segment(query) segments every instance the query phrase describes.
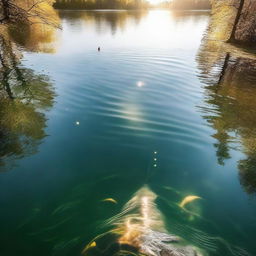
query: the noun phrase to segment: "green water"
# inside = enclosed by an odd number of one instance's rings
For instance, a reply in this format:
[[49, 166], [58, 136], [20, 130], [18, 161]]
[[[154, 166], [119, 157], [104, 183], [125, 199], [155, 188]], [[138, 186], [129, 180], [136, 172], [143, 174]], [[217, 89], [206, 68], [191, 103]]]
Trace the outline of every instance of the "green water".
[[[6, 69], [1, 75], [0, 112], [0, 157], [0, 256], [14, 256], [79, 255], [83, 249], [93, 238], [106, 230], [102, 225], [107, 219], [119, 213], [126, 202], [130, 200], [135, 192], [146, 184], [158, 196], [156, 203], [163, 216], [167, 231], [183, 238], [189, 243], [206, 251], [210, 256], [255, 255], [256, 209], [255, 193], [256, 187], [256, 63], [253, 59], [229, 57], [226, 48], [203, 39], [210, 19], [208, 12], [175, 12], [162, 11], [138, 12], [112, 11], [61, 11], [60, 15], [63, 29], [56, 32], [55, 38], [40, 43], [37, 51], [32, 50], [34, 43], [24, 45], [16, 37], [16, 46], [23, 55], [20, 63], [12, 64], [13, 70]], [[184, 211], [178, 205], [187, 195], [196, 195], [203, 199], [192, 201], [187, 207], [193, 214]], [[112, 256], [110, 252], [99, 253], [94, 255]], [[115, 199], [116, 203], [103, 200], [107, 198]], [[97, 51], [99, 45], [102, 51]]]

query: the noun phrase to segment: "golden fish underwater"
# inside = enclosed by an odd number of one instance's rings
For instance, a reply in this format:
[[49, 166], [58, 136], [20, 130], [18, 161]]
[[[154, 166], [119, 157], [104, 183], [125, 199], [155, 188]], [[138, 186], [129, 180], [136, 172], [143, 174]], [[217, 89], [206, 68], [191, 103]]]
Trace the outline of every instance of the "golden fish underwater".
[[91, 255], [110, 256], [114, 255], [118, 256], [125, 255], [130, 255], [165, 256], [201, 256], [205, 255], [203, 251], [196, 247], [188, 244], [181, 238], [171, 234], [169, 234], [165, 227], [162, 214], [157, 208], [155, 201], [158, 196], [150, 190], [148, 186], [144, 186], [139, 190], [137, 191], [131, 199], [125, 205], [120, 213], [106, 221], [105, 227], [111, 227], [111, 230], [99, 235], [88, 244], [83, 251], [82, 254], [87, 256]]

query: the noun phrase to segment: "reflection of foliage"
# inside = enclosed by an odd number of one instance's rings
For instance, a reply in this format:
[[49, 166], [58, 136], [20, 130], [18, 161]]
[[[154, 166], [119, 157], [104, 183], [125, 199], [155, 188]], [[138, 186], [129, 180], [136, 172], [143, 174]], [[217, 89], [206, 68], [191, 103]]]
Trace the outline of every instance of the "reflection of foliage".
[[243, 186], [245, 189], [249, 194], [256, 193], [256, 156], [249, 156], [248, 158], [239, 162], [240, 177], [240, 181]]
[[40, 52], [51, 53], [55, 52], [55, 48], [53, 43], [52, 43], [55, 39], [55, 32], [56, 32], [55, 28], [50, 26], [46, 26], [42, 24], [36, 24], [32, 26], [24, 24], [23, 25], [19, 24], [20, 25], [9, 25], [8, 28], [8, 33], [11, 38], [16, 44], [20, 45], [26, 49], [27, 50], [35, 52], [40, 51]]
[[0, 76], [0, 158], [1, 156], [0, 166], [4, 166], [10, 159], [16, 159], [35, 153], [36, 147], [46, 135], [44, 131], [46, 119], [42, 111], [52, 106], [54, 97], [52, 86], [49, 82], [46, 76], [34, 74], [33, 70], [19, 67], [19, 52], [15, 50], [14, 45], [6, 36], [2, 35], [0, 38], [1, 47], [0, 56], [1, 63], [0, 68], [1, 71]]
[[210, 0], [173, 0], [171, 4], [171, 7], [174, 9], [194, 9], [192, 10], [199, 9], [210, 9], [211, 7], [211, 5]]
[[[139, 23], [142, 18], [146, 13], [146, 11], [138, 11], [134, 12], [126, 11], [119, 12], [111, 11], [107, 11], [93, 12], [89, 11], [85, 12], [72, 12], [64, 11], [66, 12], [61, 12], [59, 13], [61, 18], [63, 19], [76, 20], [79, 22], [83, 21], [87, 23], [96, 23], [97, 27], [100, 29], [103, 25], [107, 25], [107, 28], [111, 27], [110, 28], [114, 35], [118, 28], [123, 29], [124, 29], [126, 25], [130, 22], [132, 22]], [[103, 28], [102, 31], [104, 31]]]
[[12, 101], [8, 100], [1, 100], [0, 103], [1, 107], [0, 114], [0, 138], [1, 140], [0, 155], [2, 159], [0, 162], [0, 166], [5, 165], [5, 161], [8, 161], [9, 157], [14, 159], [19, 158], [35, 153], [37, 144], [45, 135], [44, 131], [45, 125], [45, 119], [43, 114], [36, 112], [34, 108], [28, 105], [25, 105], [21, 102]]
[[205, 106], [201, 107], [205, 118], [210, 125], [217, 132], [212, 136], [218, 141], [213, 145], [217, 148], [216, 152], [219, 164], [224, 164], [225, 160], [230, 158], [230, 151], [238, 142], [242, 145], [243, 151], [247, 156], [247, 159], [240, 161], [238, 165], [240, 172], [240, 176], [241, 182], [247, 192], [256, 192], [255, 172], [256, 168], [256, 163], [255, 159], [256, 151], [256, 103], [255, 99], [256, 95], [256, 56], [244, 50], [219, 41], [210, 40], [213, 34], [209, 31], [208, 38], [205, 38], [198, 55], [198, 63], [201, 71], [200, 78], [207, 85]]
[[149, 5], [147, 1], [145, 0], [79, 0], [73, 1], [67, 0], [69, 1], [63, 0], [57, 0], [54, 6], [59, 9], [138, 9], [147, 8]]

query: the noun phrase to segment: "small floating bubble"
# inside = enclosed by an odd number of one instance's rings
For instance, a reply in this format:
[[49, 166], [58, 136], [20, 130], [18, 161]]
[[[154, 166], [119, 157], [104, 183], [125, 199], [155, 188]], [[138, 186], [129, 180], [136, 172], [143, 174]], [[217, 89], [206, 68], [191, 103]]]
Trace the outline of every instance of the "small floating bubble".
[[154, 163], [154, 167], [157, 167], [156, 163], [155, 165]]
[[154, 158], [154, 161], [157, 161], [157, 158]]
[[76, 121], [76, 125], [80, 125], [80, 122], [78, 121]]

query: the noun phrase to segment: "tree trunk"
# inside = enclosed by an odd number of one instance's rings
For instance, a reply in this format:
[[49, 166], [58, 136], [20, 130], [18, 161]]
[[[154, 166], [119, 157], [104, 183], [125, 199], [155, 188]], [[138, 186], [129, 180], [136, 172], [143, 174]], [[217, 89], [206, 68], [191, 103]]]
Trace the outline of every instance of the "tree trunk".
[[237, 12], [237, 13], [233, 26], [231, 34], [229, 40], [228, 38], [228, 42], [232, 42], [236, 41], [235, 36], [235, 35], [237, 28], [241, 15], [242, 11], [244, 6], [245, 0], [240, 0], [239, 6]]
[[228, 65], [230, 58], [230, 53], [227, 53], [225, 58], [223, 66], [221, 72], [218, 83], [216, 84], [219, 85], [220, 85], [225, 75], [227, 67], [228, 67]]

